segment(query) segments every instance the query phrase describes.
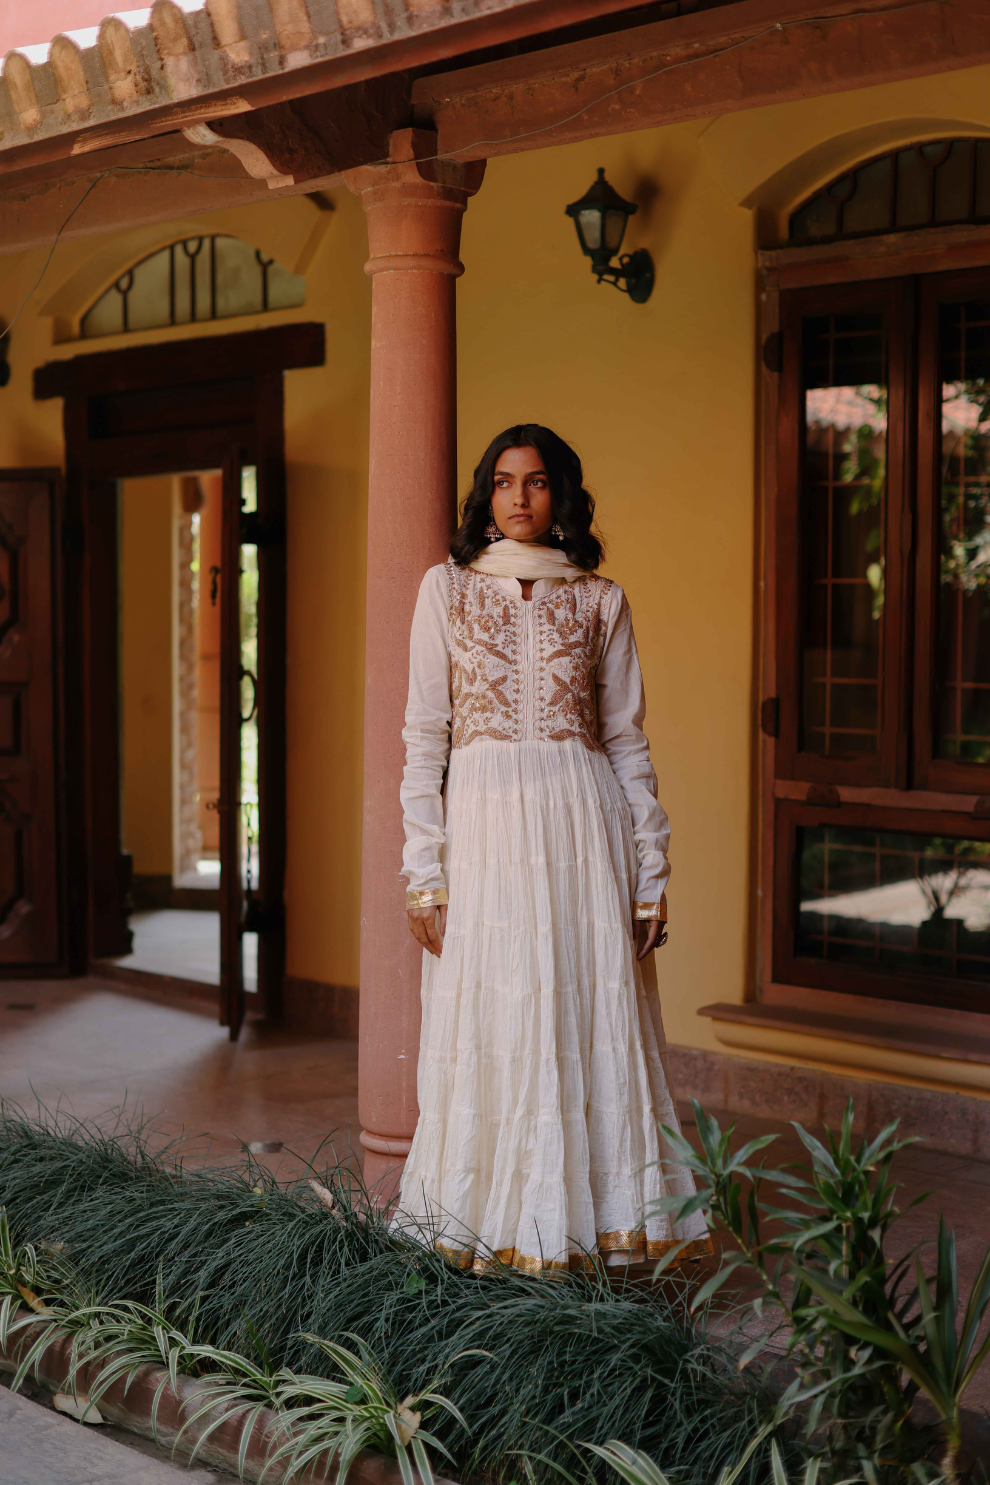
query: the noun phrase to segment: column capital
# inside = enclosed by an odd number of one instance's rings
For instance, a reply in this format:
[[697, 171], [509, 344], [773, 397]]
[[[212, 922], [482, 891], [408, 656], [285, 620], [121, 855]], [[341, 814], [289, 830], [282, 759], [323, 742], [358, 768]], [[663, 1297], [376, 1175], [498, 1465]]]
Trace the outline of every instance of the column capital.
[[441, 274], [456, 278], [464, 272], [459, 256], [461, 220], [469, 199], [481, 187], [486, 161], [463, 162], [437, 158], [437, 134], [427, 130], [407, 129], [390, 134], [388, 163], [359, 167], [344, 174], [349, 189], [361, 197], [367, 215], [370, 255], [364, 270], [371, 276], [401, 272]]
[[417, 128], [393, 131], [389, 138], [389, 161], [355, 168], [344, 173], [345, 182], [350, 190], [364, 199], [366, 209], [375, 203], [368, 199], [369, 194], [390, 188], [402, 195], [404, 188], [412, 188], [415, 196], [419, 187], [433, 188], [422, 193], [423, 199], [447, 200], [465, 207], [468, 197], [476, 193], [481, 186], [487, 162], [483, 160], [462, 161], [452, 157], [440, 157], [438, 153], [438, 135], [433, 131]]

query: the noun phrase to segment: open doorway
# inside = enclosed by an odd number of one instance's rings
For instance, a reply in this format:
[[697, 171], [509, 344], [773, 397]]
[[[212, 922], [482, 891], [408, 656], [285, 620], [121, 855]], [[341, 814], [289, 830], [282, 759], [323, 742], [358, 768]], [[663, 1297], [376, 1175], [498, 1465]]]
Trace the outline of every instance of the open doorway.
[[[218, 600], [222, 558], [223, 473], [219, 470], [124, 479], [119, 486], [120, 550], [119, 554], [121, 839], [131, 863], [130, 928], [134, 942], [130, 953], [112, 957], [114, 968], [129, 975], [159, 975], [191, 988], [220, 985], [220, 880], [221, 614]], [[241, 870], [249, 903], [260, 876], [256, 679], [258, 672], [258, 560], [256, 544], [242, 544], [240, 567], [240, 642], [241, 734], [240, 738]], [[257, 934], [246, 927], [241, 936], [245, 993], [257, 992]], [[241, 512], [247, 517], [257, 512], [257, 471], [249, 464], [241, 470]]]
[[[211, 783], [181, 751], [189, 742], [193, 710], [198, 734], [208, 732], [205, 716], [182, 695], [180, 603], [184, 603], [187, 692], [192, 628], [215, 604], [219, 626], [219, 789], [214, 802], [219, 824], [219, 1018], [236, 1038], [248, 1005], [243, 968], [256, 986], [255, 1006], [265, 1017], [279, 1017], [285, 958], [285, 802], [286, 538], [283, 373], [324, 363], [324, 326], [300, 324], [84, 355], [48, 363], [34, 372], [35, 396], [63, 398], [67, 471], [59, 582], [66, 616], [64, 715], [73, 746], [66, 749], [67, 883], [64, 899], [68, 968], [77, 972], [140, 952], [165, 952], [174, 966], [183, 941], [177, 920], [140, 918], [141, 912], [186, 912], [185, 947], [193, 929], [206, 940], [210, 883], [210, 831], [202, 829]], [[133, 563], [136, 599], [149, 610], [143, 621], [120, 624], [131, 564], [123, 572], [122, 546], [138, 528], [155, 480], [165, 535], [145, 536], [152, 556], [161, 545], [157, 609], [143, 590], [144, 561]], [[129, 806], [122, 707], [132, 704], [132, 763], [143, 768], [140, 707], [163, 707], [157, 782], [147, 774], [142, 807]], [[134, 911], [134, 857], [141, 819], [151, 817], [157, 807], [159, 852], [138, 859], [138, 876], [157, 877], [167, 899]], [[214, 563], [201, 549], [211, 480], [219, 484], [220, 559]], [[150, 651], [127, 659], [134, 695], [124, 696], [122, 635], [143, 635]], [[192, 906], [174, 894], [197, 893]], [[156, 688], [144, 685], [157, 667]], [[199, 980], [208, 994], [217, 981]]]

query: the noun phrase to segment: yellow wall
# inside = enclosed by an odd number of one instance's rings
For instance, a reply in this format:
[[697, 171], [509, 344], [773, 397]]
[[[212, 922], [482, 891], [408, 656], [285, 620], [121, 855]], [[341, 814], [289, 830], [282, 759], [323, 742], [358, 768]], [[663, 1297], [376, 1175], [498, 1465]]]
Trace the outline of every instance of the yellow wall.
[[[647, 725], [664, 804], [672, 820], [671, 933], [658, 963], [668, 1037], [677, 1043], [711, 1045], [711, 1026], [695, 1016], [697, 1006], [725, 996], [740, 1000], [746, 980], [750, 821], [749, 793], [754, 535], [754, 273], [750, 214], [725, 199], [690, 126], [490, 161], [485, 184], [466, 215], [462, 253], [467, 270], [459, 288], [461, 486], [491, 436], [512, 422], [542, 421], [576, 445], [598, 500], [599, 521], [609, 546], [605, 572], [627, 589], [648, 691]], [[628, 247], [649, 246], [657, 262], [658, 284], [648, 304], [639, 307], [607, 285], [596, 286], [563, 206], [585, 192], [600, 164], [623, 195], [633, 195], [642, 182], [659, 182], [659, 194], [631, 223]]]
[[[908, 139], [990, 131], [990, 67], [974, 69], [495, 160], [465, 219], [462, 252], [467, 271], [458, 288], [461, 487], [490, 436], [509, 423], [531, 419], [548, 423], [576, 444], [585, 462], [610, 550], [606, 571], [626, 587], [633, 608], [649, 699], [648, 728], [673, 831], [672, 936], [658, 963], [669, 1038], [687, 1046], [718, 1048], [712, 1024], [695, 1011], [713, 1000], [742, 1001], [752, 988], [756, 599], [756, 240], [773, 241], [791, 205], [845, 165]], [[286, 376], [289, 513], [289, 778], [288, 969], [293, 975], [340, 984], [357, 983], [369, 306], [363, 215], [356, 200], [340, 190], [332, 216], [302, 198], [207, 215], [187, 224], [64, 244], [12, 340], [13, 383], [1, 393], [0, 459], [8, 465], [60, 461], [59, 406], [29, 402], [29, 372], [46, 357], [136, 342], [133, 336], [83, 344], [59, 343], [100, 288], [137, 256], [187, 228], [236, 232], [308, 276], [305, 310], [227, 322], [231, 331], [306, 317], [327, 322], [327, 366]], [[562, 208], [585, 190], [602, 164], [616, 188], [642, 202], [625, 247], [648, 246], [657, 263], [657, 288], [647, 306], [635, 306], [607, 286], [596, 287]], [[43, 252], [2, 258], [0, 314], [9, 316], [40, 270]], [[777, 1036], [768, 1055], [849, 1065], [852, 1054]], [[894, 1079], [925, 1076], [878, 1051], [872, 1064]], [[140, 336], [145, 342], [217, 331], [211, 325]]]
[[132, 854], [134, 874], [171, 875], [173, 864], [173, 797], [172, 764], [173, 658], [172, 654], [174, 546], [174, 482], [169, 476], [124, 481], [121, 492], [120, 550], [121, 594], [121, 711], [123, 845]]
[[[327, 365], [286, 375], [286, 440], [288, 488], [288, 827], [287, 918], [290, 974], [343, 985], [357, 985], [361, 806], [361, 764], [370, 284], [362, 268], [367, 255], [364, 215], [357, 199], [342, 191], [329, 213], [303, 197], [212, 213], [158, 227], [59, 244], [51, 267], [12, 331], [10, 342], [11, 383], [0, 392], [0, 466], [62, 464], [61, 402], [33, 402], [30, 381], [34, 367], [51, 358], [229, 331], [240, 331], [306, 319], [327, 325]], [[207, 229], [242, 236], [290, 269], [307, 273], [307, 302], [303, 309], [76, 343], [60, 340], [100, 291], [130, 263], [170, 240]], [[48, 249], [0, 257], [0, 318], [9, 321], [41, 271]]]

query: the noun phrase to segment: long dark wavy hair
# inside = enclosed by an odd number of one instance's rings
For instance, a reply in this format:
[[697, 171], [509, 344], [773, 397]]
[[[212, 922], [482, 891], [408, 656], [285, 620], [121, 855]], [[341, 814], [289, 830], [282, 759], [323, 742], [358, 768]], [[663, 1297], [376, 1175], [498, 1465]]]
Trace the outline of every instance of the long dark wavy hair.
[[537, 424], [523, 424], [508, 428], [495, 437], [486, 450], [474, 472], [472, 486], [464, 502], [460, 524], [450, 547], [451, 556], [461, 567], [470, 564], [489, 543], [486, 531], [490, 518], [490, 504], [494, 490], [494, 476], [499, 457], [508, 448], [533, 447], [539, 453], [548, 477], [554, 520], [563, 531], [563, 538], [547, 537], [547, 544], [564, 551], [571, 564], [590, 572], [598, 568], [604, 554], [602, 542], [592, 530], [595, 507], [594, 498], [584, 486], [581, 461], [575, 451], [552, 430]]

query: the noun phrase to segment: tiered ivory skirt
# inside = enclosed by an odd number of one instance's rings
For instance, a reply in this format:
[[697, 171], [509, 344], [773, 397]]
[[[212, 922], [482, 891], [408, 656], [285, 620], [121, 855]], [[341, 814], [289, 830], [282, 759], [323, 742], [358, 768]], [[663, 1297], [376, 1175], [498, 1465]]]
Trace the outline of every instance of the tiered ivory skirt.
[[634, 952], [632, 916], [637, 860], [628, 807], [605, 755], [575, 742], [476, 743], [452, 752], [446, 787], [445, 873], [450, 902], [442, 958], [424, 954], [418, 1089], [420, 1117], [402, 1180], [397, 1225], [413, 1229], [461, 1265], [483, 1268], [493, 1257], [533, 1273], [575, 1267], [597, 1252], [621, 1263], [658, 1257], [683, 1239], [694, 1239], [684, 1257], [710, 1251], [705, 1226], [698, 1212], [674, 1229], [668, 1217], [643, 1217], [656, 1197], [694, 1191], [690, 1172], [659, 1163], [671, 1156], [657, 1123], [677, 1127], [655, 981], [648, 991]]

